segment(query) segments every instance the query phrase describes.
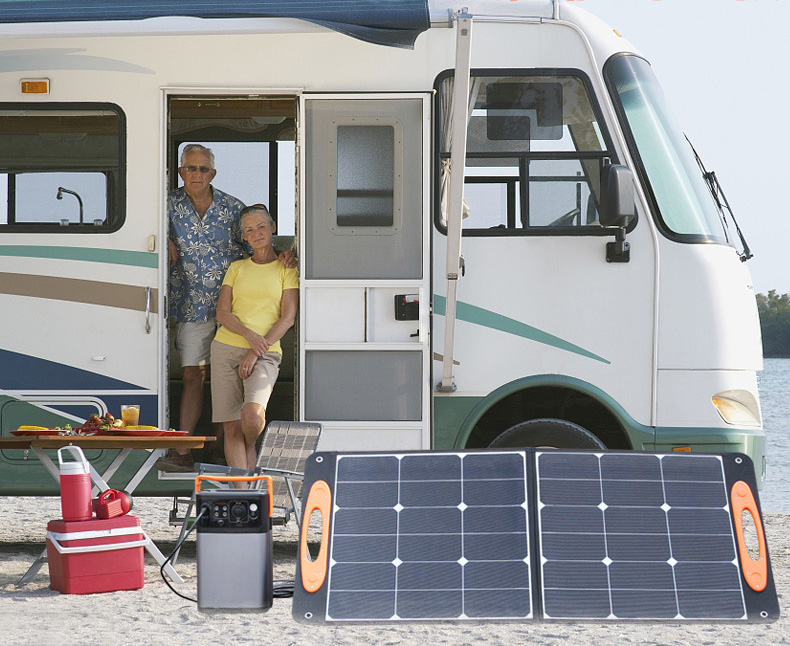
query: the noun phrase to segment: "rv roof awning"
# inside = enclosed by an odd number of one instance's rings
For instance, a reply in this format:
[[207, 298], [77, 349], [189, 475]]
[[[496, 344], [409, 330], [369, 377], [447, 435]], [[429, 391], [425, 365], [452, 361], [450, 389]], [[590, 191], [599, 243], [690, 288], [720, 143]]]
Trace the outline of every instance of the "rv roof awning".
[[429, 28], [429, 12], [426, 0], [152, 0], [0, 0], [0, 23], [22, 23], [139, 20], [151, 18], [180, 16], [202, 18], [296, 18], [310, 21], [371, 43], [401, 47], [412, 47], [418, 35]]

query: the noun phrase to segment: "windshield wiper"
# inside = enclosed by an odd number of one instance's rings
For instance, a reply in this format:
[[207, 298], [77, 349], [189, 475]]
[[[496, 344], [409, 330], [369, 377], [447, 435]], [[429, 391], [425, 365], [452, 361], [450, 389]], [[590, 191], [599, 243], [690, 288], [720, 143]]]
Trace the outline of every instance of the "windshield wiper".
[[718, 209], [726, 232], [730, 229], [727, 223], [727, 212], [741, 242], [742, 250], [738, 255], [741, 261], [744, 262], [752, 258], [753, 255], [739, 226], [719, 181], [716, 175], [715, 171], [707, 171], [701, 159], [693, 145], [688, 138], [684, 135], [693, 152], [703, 177], [707, 184]]

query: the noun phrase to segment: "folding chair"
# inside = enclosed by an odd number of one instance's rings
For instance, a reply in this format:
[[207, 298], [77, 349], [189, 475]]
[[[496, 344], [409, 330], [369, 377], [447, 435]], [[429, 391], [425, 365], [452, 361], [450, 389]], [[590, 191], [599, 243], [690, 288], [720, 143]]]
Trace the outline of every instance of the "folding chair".
[[[299, 529], [301, 529], [301, 505], [300, 498], [306, 459], [316, 450], [323, 428], [320, 423], [281, 421], [272, 421], [267, 425], [258, 455], [256, 467], [251, 471], [220, 465], [201, 463], [195, 463], [196, 475], [223, 475], [232, 476], [269, 475], [273, 477], [273, 525], [285, 525], [293, 514]], [[193, 492], [188, 504], [179, 535], [179, 542], [183, 539], [190, 525], [191, 515], [195, 505], [195, 493]], [[204, 485], [228, 486], [225, 483], [214, 483], [210, 481], [204, 481]]]

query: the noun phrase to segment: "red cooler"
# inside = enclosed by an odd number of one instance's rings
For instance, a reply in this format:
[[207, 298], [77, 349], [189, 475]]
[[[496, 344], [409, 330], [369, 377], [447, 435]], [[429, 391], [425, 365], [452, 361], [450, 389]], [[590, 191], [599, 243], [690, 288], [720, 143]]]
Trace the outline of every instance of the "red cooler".
[[146, 539], [136, 517], [126, 515], [112, 518], [83, 521], [52, 520], [48, 523], [46, 540], [51, 589], [64, 593], [81, 594], [138, 589], [144, 586], [143, 562]]

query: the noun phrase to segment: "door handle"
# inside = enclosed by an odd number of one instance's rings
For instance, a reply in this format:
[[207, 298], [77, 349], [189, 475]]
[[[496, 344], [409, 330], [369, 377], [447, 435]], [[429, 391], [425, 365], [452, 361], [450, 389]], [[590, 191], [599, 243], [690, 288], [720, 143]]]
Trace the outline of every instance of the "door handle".
[[146, 296], [145, 319], [145, 328], [146, 334], [150, 334], [151, 330], [150, 318], [151, 306], [151, 287], [146, 287]]
[[399, 294], [394, 297], [395, 311], [395, 319], [399, 321], [404, 321], [419, 320], [419, 301], [417, 295], [413, 295]]

